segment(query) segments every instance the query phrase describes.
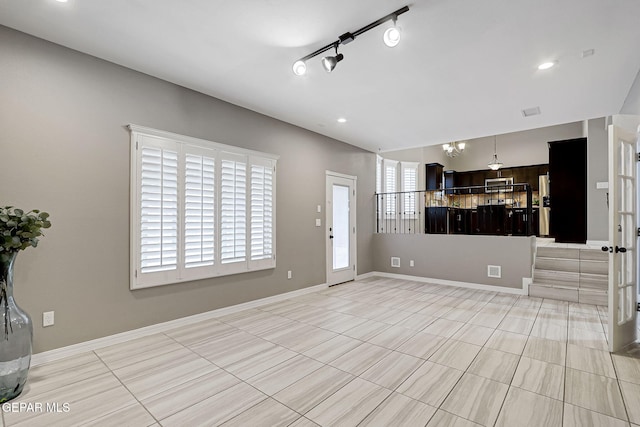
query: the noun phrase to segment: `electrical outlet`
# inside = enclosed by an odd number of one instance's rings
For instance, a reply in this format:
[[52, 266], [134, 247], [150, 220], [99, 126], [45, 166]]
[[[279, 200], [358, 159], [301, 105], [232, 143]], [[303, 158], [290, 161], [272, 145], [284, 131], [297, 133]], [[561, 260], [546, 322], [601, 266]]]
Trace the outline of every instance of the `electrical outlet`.
[[410, 260], [409, 266], [412, 267], [414, 267], [414, 260]]
[[292, 272], [290, 269], [287, 273], [287, 277], [288, 279], [292, 279]]
[[43, 327], [46, 327], [54, 325], [54, 311], [50, 311], [48, 312], [44, 312], [43, 315]]

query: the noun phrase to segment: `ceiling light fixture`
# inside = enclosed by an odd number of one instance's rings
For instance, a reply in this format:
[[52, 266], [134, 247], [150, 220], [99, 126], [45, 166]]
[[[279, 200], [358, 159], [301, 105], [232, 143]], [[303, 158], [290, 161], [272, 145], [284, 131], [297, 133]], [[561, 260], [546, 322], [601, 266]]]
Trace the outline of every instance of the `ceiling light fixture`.
[[338, 53], [338, 47], [339, 43], [335, 43], [334, 46], [336, 54], [335, 56], [329, 56], [323, 57], [321, 61], [323, 67], [326, 71], [330, 73], [336, 67], [337, 63], [343, 60], [344, 58], [343, 54]]
[[503, 165], [504, 164], [500, 162], [497, 157], [497, 139], [495, 135], [494, 137], [494, 153], [492, 161], [488, 164], [489, 169], [496, 171], [502, 167]]
[[383, 40], [386, 46], [393, 47], [397, 46], [400, 41], [401, 35], [401, 28], [396, 24], [397, 18], [393, 18], [393, 26], [388, 28], [383, 35]]
[[464, 150], [466, 146], [466, 142], [465, 141], [457, 142], [457, 144], [454, 140], [454, 142], [443, 144], [443, 149], [449, 157], [455, 157], [462, 153]]
[[[409, 11], [409, 7], [405, 6], [353, 32], [348, 32], [343, 34], [335, 41], [297, 60], [293, 65], [293, 73], [299, 76], [306, 74], [306, 61], [334, 48], [336, 51], [336, 56], [327, 56], [322, 58], [323, 67], [330, 73], [343, 58], [345, 57], [337, 52], [338, 46], [347, 44], [351, 42], [358, 36], [390, 20], [394, 20], [394, 27], [389, 28], [385, 33], [384, 40], [386, 45], [392, 47], [398, 44], [400, 37], [400, 33], [399, 28], [395, 24], [399, 15]], [[388, 44], [387, 37], [390, 39], [392, 44]], [[395, 32], [389, 31], [395, 28]]]
[[338, 117], [337, 122], [342, 123], [346, 123], [347, 121], [347, 119], [342, 117], [340, 118], [339, 119]]

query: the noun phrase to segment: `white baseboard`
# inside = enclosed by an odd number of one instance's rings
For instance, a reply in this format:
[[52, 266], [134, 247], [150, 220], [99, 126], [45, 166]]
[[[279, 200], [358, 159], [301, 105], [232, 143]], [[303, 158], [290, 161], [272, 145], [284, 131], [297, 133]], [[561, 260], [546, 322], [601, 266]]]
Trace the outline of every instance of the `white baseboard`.
[[370, 272], [368, 277], [375, 276], [420, 282], [424, 283], [428, 283], [472, 289], [506, 293], [520, 295], [528, 295], [528, 283], [525, 289], [523, 278], [523, 288], [510, 288], [492, 285], [487, 285], [468, 282], [463, 282], [415, 276], [401, 274], [381, 272]]
[[268, 297], [210, 311], [169, 321], [108, 336], [32, 355], [31, 366], [35, 366], [116, 344], [170, 330], [179, 327], [219, 317], [252, 308], [258, 307], [314, 292], [327, 288], [327, 284], [321, 284]]
[[356, 280], [361, 280], [376, 276], [377, 275], [379, 275], [379, 273], [373, 272], [369, 272], [367, 273], [366, 273], [359, 275], [356, 276]]

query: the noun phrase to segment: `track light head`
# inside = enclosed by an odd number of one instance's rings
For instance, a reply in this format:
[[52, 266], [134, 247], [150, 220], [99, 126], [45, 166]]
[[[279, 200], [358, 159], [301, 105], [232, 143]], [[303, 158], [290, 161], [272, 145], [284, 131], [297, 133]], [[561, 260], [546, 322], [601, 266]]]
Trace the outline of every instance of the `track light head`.
[[336, 55], [323, 57], [321, 62], [327, 72], [331, 72], [344, 57], [337, 52], [338, 45], [345, 45], [354, 41], [356, 37], [393, 19], [394, 26], [386, 30], [384, 34], [384, 41], [387, 46], [392, 47], [396, 46], [400, 40], [400, 27], [396, 26], [398, 16], [409, 11], [409, 7], [405, 6], [355, 31], [342, 34], [338, 39], [332, 43], [322, 47], [296, 61], [293, 66], [294, 74], [300, 76], [306, 74], [306, 61], [319, 55], [333, 48], [336, 48]]
[[331, 56], [323, 57], [322, 60], [322, 65], [325, 70], [330, 73], [336, 67], [337, 63], [343, 60], [344, 58], [343, 54], [338, 54], [335, 56]]
[[393, 26], [386, 29], [383, 35], [383, 40], [386, 46], [391, 47], [395, 47], [400, 42], [401, 34], [401, 28], [397, 24], [397, 15], [393, 17]]
[[293, 65], [293, 71], [295, 75], [300, 76], [305, 75], [306, 73], [307, 68], [306, 66], [306, 62], [301, 60], [297, 60]]

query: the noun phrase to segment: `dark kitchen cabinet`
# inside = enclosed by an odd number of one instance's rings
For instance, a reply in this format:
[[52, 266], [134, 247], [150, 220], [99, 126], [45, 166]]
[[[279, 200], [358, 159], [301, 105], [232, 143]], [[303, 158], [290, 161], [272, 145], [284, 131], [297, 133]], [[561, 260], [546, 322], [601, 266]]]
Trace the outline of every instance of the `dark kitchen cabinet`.
[[[539, 212], [538, 209], [532, 209], [531, 217], [527, 216], [527, 208], [512, 208], [508, 214], [509, 219], [507, 221], [511, 228], [507, 233], [517, 236], [538, 235], [538, 216]], [[527, 223], [531, 222], [531, 228], [529, 232], [527, 229]]]
[[569, 140], [549, 142], [549, 185], [551, 205], [550, 213], [551, 235], [555, 237], [555, 241], [561, 243], [586, 243], [586, 198], [587, 150], [587, 138], [578, 138]]
[[444, 207], [425, 207], [425, 233], [432, 234], [446, 234], [448, 229], [447, 225], [448, 209], [450, 208]]
[[476, 187], [471, 190], [472, 193], [477, 194], [484, 193], [485, 191], [484, 187], [485, 183], [486, 173], [485, 171], [474, 171], [470, 173], [470, 185]]
[[[454, 182], [456, 187], [467, 187], [471, 186], [471, 172], [454, 172]], [[470, 193], [470, 190], [459, 190], [456, 194], [466, 194]]]
[[506, 218], [506, 209], [504, 205], [480, 205], [477, 209], [478, 234], [498, 235], [502, 235], [506, 234], [505, 222]]
[[431, 163], [426, 165], [426, 190], [438, 190], [442, 189], [442, 183], [444, 166], [438, 163]]
[[458, 187], [457, 180], [457, 176], [456, 172], [451, 170], [446, 170], [448, 171], [444, 171], [444, 183], [445, 193], [450, 195], [451, 194], [458, 194], [458, 192], [450, 189], [454, 187]]
[[470, 211], [469, 209], [453, 208], [449, 208], [448, 214], [449, 222], [449, 234], [469, 234], [469, 223]]

